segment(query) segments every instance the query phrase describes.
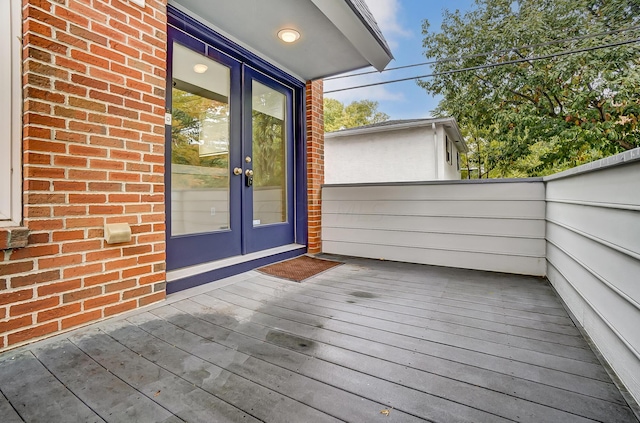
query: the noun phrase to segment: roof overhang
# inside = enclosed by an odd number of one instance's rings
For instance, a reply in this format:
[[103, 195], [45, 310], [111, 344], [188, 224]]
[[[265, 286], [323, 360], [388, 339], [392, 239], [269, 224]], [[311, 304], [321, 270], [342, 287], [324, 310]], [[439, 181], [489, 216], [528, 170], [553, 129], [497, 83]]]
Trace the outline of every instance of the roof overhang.
[[[169, 4], [173, 5], [214, 30], [303, 81], [312, 80], [371, 66], [381, 71], [393, 57], [375, 22], [362, 14], [362, 3], [349, 0], [169, 0]], [[301, 34], [300, 39], [290, 44], [283, 43], [276, 34], [283, 28], [293, 28]]]
[[468, 152], [468, 147], [463, 137], [454, 117], [446, 117], [442, 118], [435, 118], [415, 120], [400, 121], [397, 123], [376, 125], [372, 125], [347, 129], [325, 133], [325, 139], [329, 139], [345, 137], [357, 135], [363, 135], [391, 131], [401, 130], [413, 128], [432, 128], [434, 125], [439, 126], [443, 126], [460, 152]]

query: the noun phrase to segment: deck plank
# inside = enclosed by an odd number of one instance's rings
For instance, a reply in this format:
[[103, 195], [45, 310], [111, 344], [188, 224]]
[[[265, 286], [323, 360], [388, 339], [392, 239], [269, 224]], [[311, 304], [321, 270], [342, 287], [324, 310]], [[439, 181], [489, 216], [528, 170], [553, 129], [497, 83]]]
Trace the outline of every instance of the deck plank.
[[[332, 311], [335, 318], [343, 313], [355, 314], [420, 328], [428, 328], [432, 330], [449, 333], [515, 347], [577, 359], [593, 363], [599, 363], [596, 357], [584, 342], [576, 346], [513, 335], [501, 330], [506, 325], [494, 325], [494, 330], [489, 330], [418, 316], [413, 313], [404, 312], [401, 306], [390, 306], [382, 305], [374, 299], [379, 295], [363, 291], [354, 292], [340, 296], [335, 296], [328, 301], [320, 294], [315, 293], [311, 296], [301, 290], [289, 289], [287, 298], [298, 303], [311, 304]], [[235, 292], [234, 289], [243, 288], [251, 292], [266, 294], [276, 298], [283, 286], [268, 280], [260, 279], [245, 282], [229, 288], [228, 292]], [[578, 337], [565, 337], [566, 343]], [[364, 294], [372, 298], [363, 298]]]
[[0, 355], [0, 422], [100, 422], [149, 421], [167, 423], [192, 422], [414, 422], [639, 422], [567, 314], [547, 280], [542, 278], [365, 259], [331, 257], [347, 263], [299, 284], [254, 272], [169, 297], [169, 302], [77, 330]]
[[[234, 313], [253, 315], [258, 308], [265, 314], [274, 318], [279, 327], [290, 320], [311, 325], [329, 331], [324, 338], [333, 343], [342, 341], [341, 335], [367, 340], [374, 343], [369, 348], [376, 351], [376, 343], [387, 348], [391, 346], [437, 358], [492, 371], [506, 374], [567, 390], [573, 390], [590, 396], [624, 404], [624, 401], [615, 386], [609, 381], [601, 381], [569, 374], [559, 371], [473, 351], [434, 342], [423, 341], [417, 342], [415, 338], [383, 331], [366, 326], [356, 325], [334, 319], [331, 313], [307, 316], [308, 306], [305, 311], [292, 314], [289, 301], [284, 308], [271, 303], [267, 309], [264, 304], [252, 303], [245, 298], [239, 297], [227, 303], [227, 308], [232, 309]], [[205, 301], [206, 296], [192, 299], [199, 302]], [[218, 297], [225, 295], [218, 292], [208, 294]], [[317, 324], [319, 318], [323, 319]], [[242, 313], [241, 308], [246, 310]]]
[[[456, 364], [443, 360], [435, 363], [432, 357], [423, 360], [415, 353], [373, 343], [362, 343], [358, 338], [344, 339], [339, 348], [330, 343], [340, 335], [335, 333], [324, 336], [325, 330], [314, 325], [290, 324], [279, 319], [279, 330], [316, 343], [313, 350], [304, 353], [331, 363], [403, 385], [418, 390], [429, 391], [442, 397], [456, 398], [461, 402], [490, 412], [494, 412], [496, 403], [503, 404], [507, 402], [517, 407], [508, 418], [526, 419], [522, 415], [529, 411], [533, 421], [545, 421], [544, 412], [537, 408], [539, 404], [551, 405], [556, 409], [591, 418], [608, 418], [612, 416], [623, 419], [629, 417], [628, 408], [622, 405], [552, 388], [547, 385], [537, 384], [486, 371], [480, 372], [471, 365], [455, 370]], [[198, 305], [181, 302], [174, 305], [182, 311], [219, 326], [225, 327], [224, 319], [220, 322], [219, 313], [228, 315], [229, 307], [213, 298], [209, 300], [201, 297]], [[273, 325], [261, 326], [254, 313], [250, 322], [245, 321], [233, 330], [257, 339], [267, 336]], [[557, 410], [545, 410], [549, 416], [549, 421], [571, 421], [575, 416], [553, 414]], [[221, 331], [200, 323], [197, 330], [201, 333], [217, 333]], [[229, 331], [215, 336], [225, 342], [232, 338], [231, 329], [226, 327]], [[183, 314], [172, 323], [181, 324], [188, 320]], [[506, 407], [501, 407], [500, 413], [504, 413]], [[197, 325], [193, 322], [185, 324]]]
[[65, 339], [54, 344], [35, 348], [33, 353], [64, 385], [106, 421], [112, 422], [123, 421], [153, 421], [162, 422], [172, 417], [173, 414], [112, 374], [82, 351], [69, 340]]
[[24, 421], [31, 423], [41, 423], [59, 422], [63, 423], [90, 422], [105, 422], [100, 417], [57, 379], [32, 353], [28, 351], [16, 354], [6, 353], [0, 363], [0, 388]]
[[[124, 346], [100, 329], [89, 331], [84, 331], [69, 338], [84, 352], [89, 355], [112, 373], [184, 421], [207, 423], [213, 421], [223, 423], [233, 423], [237, 422], [256, 423], [260, 421], [207, 392], [195, 386], [188, 381], [164, 369]], [[130, 324], [125, 322], [104, 325], [113, 330], [121, 330], [126, 331]]]

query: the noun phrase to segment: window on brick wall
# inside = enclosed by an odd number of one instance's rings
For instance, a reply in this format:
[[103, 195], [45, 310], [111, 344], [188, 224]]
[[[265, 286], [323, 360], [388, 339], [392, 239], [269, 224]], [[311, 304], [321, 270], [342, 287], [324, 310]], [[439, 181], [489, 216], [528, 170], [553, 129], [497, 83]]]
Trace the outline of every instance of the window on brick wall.
[[3, 55], [0, 65], [0, 116], [0, 226], [8, 226], [19, 225], [21, 221], [21, 140], [22, 128], [21, 61], [21, 0], [2, 0], [0, 4], [0, 51]]

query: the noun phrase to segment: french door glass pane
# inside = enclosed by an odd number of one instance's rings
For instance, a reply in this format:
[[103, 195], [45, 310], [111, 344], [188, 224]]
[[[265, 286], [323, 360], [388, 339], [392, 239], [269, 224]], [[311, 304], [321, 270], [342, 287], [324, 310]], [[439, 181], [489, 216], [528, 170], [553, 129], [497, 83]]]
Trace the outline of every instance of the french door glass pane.
[[285, 222], [287, 221], [286, 146], [286, 96], [254, 80], [252, 84], [252, 147], [254, 180], [253, 185], [253, 226]]
[[229, 229], [229, 177], [229, 141], [230, 137], [229, 114], [230, 74], [229, 68], [178, 44], [174, 44], [173, 57], [172, 119], [171, 172], [171, 235], [180, 235], [210, 232]]

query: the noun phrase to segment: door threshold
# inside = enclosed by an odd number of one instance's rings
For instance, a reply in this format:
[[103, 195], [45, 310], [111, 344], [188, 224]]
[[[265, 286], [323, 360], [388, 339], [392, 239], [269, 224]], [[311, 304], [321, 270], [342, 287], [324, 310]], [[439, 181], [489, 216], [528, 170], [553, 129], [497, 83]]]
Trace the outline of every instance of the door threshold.
[[306, 253], [307, 246], [299, 244], [291, 244], [283, 246], [277, 247], [253, 253], [228, 258], [174, 270], [166, 272], [167, 290], [167, 294], [175, 293], [182, 290], [218, 280], [286, 259], [295, 257]]

